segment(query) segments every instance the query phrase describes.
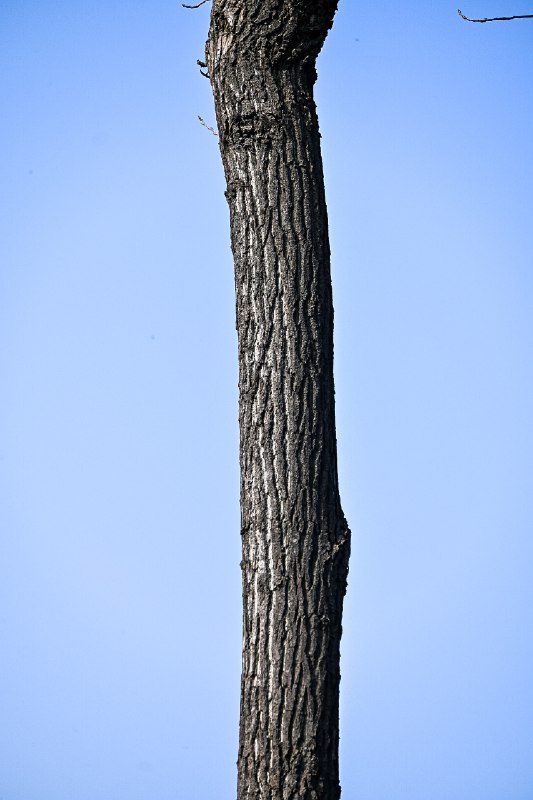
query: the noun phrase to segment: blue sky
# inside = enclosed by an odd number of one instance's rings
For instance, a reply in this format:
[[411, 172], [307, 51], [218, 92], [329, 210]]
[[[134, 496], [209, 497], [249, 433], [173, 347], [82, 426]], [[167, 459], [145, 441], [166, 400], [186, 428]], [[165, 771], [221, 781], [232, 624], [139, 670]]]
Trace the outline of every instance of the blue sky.
[[[209, 5], [187, 12], [177, 2], [6, 0], [0, 4], [1, 105], [0, 428], [0, 798], [8, 800], [225, 800], [234, 798], [240, 658], [240, 604], [236, 334], [228, 219], [217, 141], [196, 119], [214, 120], [209, 83], [197, 73], [208, 26]], [[358, 800], [530, 800], [533, 796], [533, 537], [533, 409], [532, 54], [533, 21], [477, 25], [461, 22], [451, 1], [355, 4], [344, 0], [319, 62], [317, 96], [322, 135], [333, 259], [338, 433], [342, 496], [354, 539], [343, 639], [341, 745], [343, 798]], [[469, 16], [532, 13], [527, 2], [461, 0]]]

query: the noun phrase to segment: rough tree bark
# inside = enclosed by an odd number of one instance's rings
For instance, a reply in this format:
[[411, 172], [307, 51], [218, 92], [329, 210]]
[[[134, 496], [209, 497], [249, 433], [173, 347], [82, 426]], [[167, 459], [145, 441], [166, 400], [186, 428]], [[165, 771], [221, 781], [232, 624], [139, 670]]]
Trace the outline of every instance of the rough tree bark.
[[333, 21], [338, 0], [214, 0], [205, 59], [213, 89], [221, 153], [226, 177], [235, 271], [239, 364], [243, 614], [243, 648], [238, 786], [238, 800], [339, 800], [338, 756], [339, 652], [342, 608], [348, 570], [349, 532], [341, 507], [338, 488], [333, 375], [333, 319], [328, 232], [319, 131], [313, 95], [315, 61]]

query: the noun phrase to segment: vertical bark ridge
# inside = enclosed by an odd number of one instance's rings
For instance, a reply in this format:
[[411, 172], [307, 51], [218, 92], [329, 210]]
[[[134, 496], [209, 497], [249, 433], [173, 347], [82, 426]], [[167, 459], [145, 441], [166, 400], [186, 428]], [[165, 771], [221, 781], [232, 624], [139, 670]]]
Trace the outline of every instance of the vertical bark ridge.
[[338, 800], [341, 794], [338, 779], [338, 704], [341, 619], [349, 556], [349, 532], [341, 507], [338, 489], [333, 380], [333, 322], [327, 220], [318, 125], [313, 97], [314, 61], [333, 19], [336, 2], [214, 0], [206, 57], [213, 87], [222, 158], [226, 175], [236, 287], [236, 312], [239, 356], [242, 568], [243, 584], [243, 648], [238, 786], [238, 800]]

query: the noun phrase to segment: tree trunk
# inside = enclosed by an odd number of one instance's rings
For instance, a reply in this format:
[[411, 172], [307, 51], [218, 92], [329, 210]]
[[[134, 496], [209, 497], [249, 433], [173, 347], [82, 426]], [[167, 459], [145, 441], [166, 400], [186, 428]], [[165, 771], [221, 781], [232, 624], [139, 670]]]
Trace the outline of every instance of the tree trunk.
[[214, 94], [221, 153], [226, 176], [235, 272], [239, 362], [243, 615], [243, 648], [238, 786], [238, 800], [339, 800], [338, 756], [339, 655], [342, 607], [348, 569], [349, 532], [341, 507], [338, 488], [333, 375], [333, 327], [328, 230], [318, 124], [314, 102], [315, 62], [332, 22], [338, 0], [213, 0], [206, 59]]

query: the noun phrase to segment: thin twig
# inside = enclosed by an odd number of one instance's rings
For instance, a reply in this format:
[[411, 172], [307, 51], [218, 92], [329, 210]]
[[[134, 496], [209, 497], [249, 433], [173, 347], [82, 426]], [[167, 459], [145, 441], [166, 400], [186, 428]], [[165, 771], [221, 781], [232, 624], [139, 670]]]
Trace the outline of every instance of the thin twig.
[[189, 9], [196, 9], [203, 5], [205, 3], [209, 1], [210, 0], [201, 0], [201, 2], [195, 5], [189, 5], [182, 3], [182, 7]]
[[207, 69], [207, 64], [199, 59], [198, 59], [196, 63], [200, 68], [200, 74], [205, 77], [209, 79], [210, 79], [210, 76], [208, 71], [204, 72], [202, 68]]
[[198, 115], [198, 118], [201, 124], [204, 126], [216, 136], [220, 135], [210, 126], [203, 120], [203, 118]]
[[479, 23], [483, 23], [495, 21], [507, 21], [517, 19], [522, 19], [533, 18], [533, 14], [531, 15], [522, 15], [506, 17], [487, 18], [481, 19], [475, 19], [469, 18], [463, 14], [461, 10], [458, 9], [458, 13], [462, 19], [472, 22]]

